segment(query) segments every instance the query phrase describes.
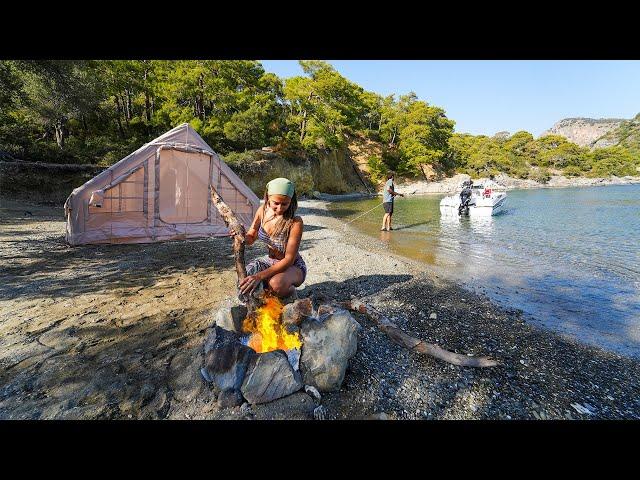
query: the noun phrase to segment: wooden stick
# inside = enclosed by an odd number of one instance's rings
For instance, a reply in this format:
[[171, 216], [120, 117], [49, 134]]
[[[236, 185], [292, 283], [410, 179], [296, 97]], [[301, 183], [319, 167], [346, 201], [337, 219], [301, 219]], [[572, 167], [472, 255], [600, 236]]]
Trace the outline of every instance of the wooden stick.
[[372, 318], [378, 327], [383, 331], [395, 342], [411, 351], [434, 357], [455, 365], [474, 367], [491, 367], [499, 365], [499, 362], [485, 357], [472, 357], [448, 351], [435, 344], [425, 342], [409, 335], [404, 332], [375, 309], [359, 300], [355, 299], [347, 302], [341, 302], [338, 304], [344, 308], [364, 314]]
[[234, 233], [233, 246], [236, 270], [238, 278], [238, 283], [244, 279], [247, 275], [244, 253], [245, 241], [245, 231], [244, 227], [227, 204], [222, 199], [211, 185], [211, 195], [214, 205], [220, 214], [229, 230]]

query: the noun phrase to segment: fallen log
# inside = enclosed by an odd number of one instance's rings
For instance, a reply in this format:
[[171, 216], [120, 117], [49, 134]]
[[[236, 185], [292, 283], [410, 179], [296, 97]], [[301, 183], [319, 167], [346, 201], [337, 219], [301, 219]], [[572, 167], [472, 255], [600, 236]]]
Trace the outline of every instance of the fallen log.
[[435, 344], [429, 343], [409, 335], [404, 332], [400, 329], [396, 325], [375, 309], [359, 300], [355, 299], [347, 302], [338, 302], [337, 305], [343, 308], [361, 313], [366, 315], [374, 321], [378, 327], [392, 339], [396, 343], [414, 352], [431, 356], [455, 365], [481, 368], [497, 366], [500, 363], [487, 357], [476, 357], [459, 354], [454, 353], [444, 349]]

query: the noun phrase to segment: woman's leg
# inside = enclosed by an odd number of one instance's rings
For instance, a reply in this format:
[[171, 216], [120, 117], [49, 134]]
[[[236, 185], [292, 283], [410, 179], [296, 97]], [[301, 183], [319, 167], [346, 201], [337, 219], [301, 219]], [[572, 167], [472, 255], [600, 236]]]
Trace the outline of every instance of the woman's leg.
[[292, 294], [296, 287], [302, 284], [303, 280], [303, 273], [301, 269], [295, 266], [290, 266], [287, 270], [271, 277], [268, 282], [270, 288], [278, 297], [286, 297]]

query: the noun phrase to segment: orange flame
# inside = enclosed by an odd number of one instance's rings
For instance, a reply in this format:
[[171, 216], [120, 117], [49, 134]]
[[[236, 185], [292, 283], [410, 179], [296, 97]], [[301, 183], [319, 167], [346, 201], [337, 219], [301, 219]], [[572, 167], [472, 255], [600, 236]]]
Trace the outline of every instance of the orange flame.
[[254, 315], [248, 316], [243, 322], [242, 331], [253, 333], [248, 340], [248, 346], [259, 353], [267, 352], [279, 349], [288, 350], [296, 348], [300, 349], [302, 344], [298, 333], [288, 333], [281, 321], [281, 317], [284, 306], [277, 297], [269, 295], [265, 295], [265, 304], [256, 310]]

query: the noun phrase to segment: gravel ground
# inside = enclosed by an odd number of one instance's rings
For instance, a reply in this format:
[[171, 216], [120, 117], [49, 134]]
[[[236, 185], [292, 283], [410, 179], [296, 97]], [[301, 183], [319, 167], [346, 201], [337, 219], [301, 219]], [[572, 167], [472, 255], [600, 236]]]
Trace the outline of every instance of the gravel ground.
[[[345, 244], [334, 250], [345, 265], [328, 270], [329, 282], [315, 276], [303, 294], [326, 294], [340, 300], [356, 297], [364, 298], [409, 334], [459, 353], [486, 355], [501, 362], [501, 366], [485, 369], [457, 367], [432, 358], [410, 353], [390, 341], [366, 316], [357, 314], [356, 318], [363, 326], [357, 354], [352, 360], [341, 391], [325, 395], [324, 401], [332, 418], [380, 417], [410, 419], [578, 419], [640, 418], [640, 370], [638, 361], [583, 344], [526, 322], [520, 311], [503, 309], [490, 301], [430, 272], [427, 266], [389, 253], [384, 242], [344, 228], [342, 222], [330, 216], [322, 201], [302, 202], [304, 222], [325, 225], [323, 242], [333, 240]], [[322, 251], [307, 254], [316, 261], [322, 258]], [[346, 275], [342, 280], [334, 279], [341, 267]]]
[[[316, 403], [302, 391], [270, 404], [218, 409], [215, 393], [200, 378], [202, 344], [216, 307], [234, 292], [235, 274], [229, 239], [213, 239], [159, 244], [69, 247], [64, 243], [64, 224], [59, 207], [37, 206], [2, 200], [0, 210], [0, 418], [310, 419]], [[323, 394], [322, 402], [330, 419], [579, 419], [640, 418], [640, 370], [635, 360], [581, 344], [525, 322], [520, 312], [504, 309], [428, 271], [428, 266], [390, 254], [382, 241], [356, 233], [331, 216], [324, 201], [310, 200], [299, 203], [305, 226], [301, 252], [309, 267], [308, 277], [299, 290], [299, 297], [326, 295], [342, 301], [356, 296], [370, 302], [408, 333], [458, 353], [481, 354], [500, 360], [501, 366], [487, 369], [464, 368], [408, 352], [393, 343], [365, 316], [354, 315], [362, 326], [357, 353], [351, 360], [341, 391]], [[258, 245], [247, 249], [247, 260], [264, 253]]]

